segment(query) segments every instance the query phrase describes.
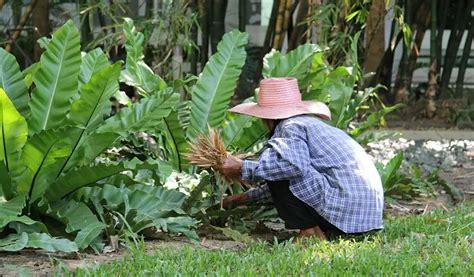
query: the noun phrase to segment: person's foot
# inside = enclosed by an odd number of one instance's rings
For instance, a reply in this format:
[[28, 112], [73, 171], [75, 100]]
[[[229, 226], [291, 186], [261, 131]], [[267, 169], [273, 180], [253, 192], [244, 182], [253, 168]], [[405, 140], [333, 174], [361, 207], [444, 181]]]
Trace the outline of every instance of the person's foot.
[[305, 229], [301, 229], [299, 233], [296, 238], [297, 238], [297, 240], [309, 237], [316, 237], [320, 239], [321, 240], [328, 240], [327, 236], [325, 234], [320, 228], [319, 226], [315, 226], [315, 227]]

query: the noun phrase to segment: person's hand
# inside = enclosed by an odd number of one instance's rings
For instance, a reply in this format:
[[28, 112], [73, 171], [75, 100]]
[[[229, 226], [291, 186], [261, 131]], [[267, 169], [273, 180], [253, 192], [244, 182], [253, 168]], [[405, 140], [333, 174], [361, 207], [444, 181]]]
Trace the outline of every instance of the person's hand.
[[227, 197], [223, 199], [223, 206], [227, 206], [232, 204], [236, 205], [241, 204], [247, 202], [247, 195], [244, 193], [239, 193], [241, 194], [232, 195]]
[[242, 160], [234, 156], [230, 155], [228, 155], [228, 156], [219, 169], [219, 172], [223, 174], [225, 177], [235, 179], [239, 179], [241, 175], [241, 170], [243, 162]]

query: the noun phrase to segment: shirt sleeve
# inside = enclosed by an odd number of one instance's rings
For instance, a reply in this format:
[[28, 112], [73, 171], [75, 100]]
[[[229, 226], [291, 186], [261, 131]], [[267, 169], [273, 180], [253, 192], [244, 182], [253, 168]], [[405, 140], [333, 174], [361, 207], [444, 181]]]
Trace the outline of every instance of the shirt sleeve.
[[247, 199], [248, 202], [256, 202], [265, 201], [271, 198], [271, 194], [267, 185], [265, 184], [260, 186], [259, 186], [251, 189], [245, 192]]
[[246, 181], [255, 182], [264, 180], [271, 181], [288, 180], [304, 176], [309, 167], [310, 161], [305, 131], [300, 129], [293, 124], [288, 126], [283, 126], [279, 136], [273, 137], [268, 141], [267, 148], [261, 155], [258, 161], [251, 161], [247, 160], [243, 161], [241, 178]]

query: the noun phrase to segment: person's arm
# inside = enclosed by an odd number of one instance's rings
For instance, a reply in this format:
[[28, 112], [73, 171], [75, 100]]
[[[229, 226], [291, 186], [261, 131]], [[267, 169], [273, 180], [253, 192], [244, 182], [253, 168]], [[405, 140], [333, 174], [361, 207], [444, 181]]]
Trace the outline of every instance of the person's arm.
[[271, 198], [271, 194], [269, 189], [267, 185], [263, 183], [263, 185], [256, 187], [250, 189], [244, 193], [246, 196], [246, 202], [259, 202], [268, 200]]
[[310, 164], [310, 159], [304, 130], [300, 130], [297, 126], [284, 126], [281, 136], [268, 140], [269, 147], [262, 153], [258, 161], [243, 160], [241, 167], [241, 178], [245, 181], [255, 182], [265, 180], [269, 181], [288, 180], [304, 176]]

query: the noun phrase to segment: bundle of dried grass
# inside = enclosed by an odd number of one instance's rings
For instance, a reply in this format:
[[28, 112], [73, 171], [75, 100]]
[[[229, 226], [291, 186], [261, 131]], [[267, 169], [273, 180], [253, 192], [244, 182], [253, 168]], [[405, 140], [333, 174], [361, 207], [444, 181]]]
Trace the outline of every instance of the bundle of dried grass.
[[219, 170], [228, 155], [223, 142], [218, 132], [209, 126], [207, 135], [202, 134], [197, 137], [196, 143], [192, 144], [190, 151], [186, 156], [190, 163], [191, 164], [196, 165], [203, 168], [212, 168], [216, 170]]
[[[190, 147], [190, 152], [186, 154], [186, 157], [192, 165], [196, 165], [202, 168], [213, 169], [216, 173], [216, 180], [217, 184], [220, 188], [220, 193], [221, 207], [222, 209], [224, 191], [229, 190], [233, 194], [232, 184], [236, 184], [246, 188], [250, 188], [250, 185], [241, 180], [237, 180], [228, 178], [221, 173], [220, 169], [229, 154], [226, 149], [222, 139], [219, 133], [211, 127], [208, 127], [208, 134], [202, 134], [198, 136], [196, 141]], [[239, 157], [243, 155], [236, 155]]]

